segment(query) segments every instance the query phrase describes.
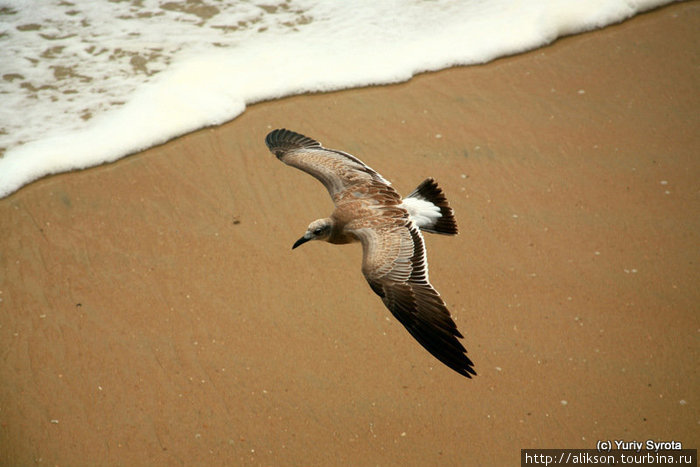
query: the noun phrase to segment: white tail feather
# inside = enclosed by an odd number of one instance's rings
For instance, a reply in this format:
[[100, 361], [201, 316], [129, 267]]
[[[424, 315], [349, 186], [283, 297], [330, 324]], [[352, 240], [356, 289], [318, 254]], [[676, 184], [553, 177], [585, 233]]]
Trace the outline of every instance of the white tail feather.
[[411, 218], [419, 228], [429, 228], [434, 226], [439, 218], [442, 217], [439, 207], [429, 201], [422, 199], [409, 197], [404, 199], [403, 200], [403, 208], [407, 210]]

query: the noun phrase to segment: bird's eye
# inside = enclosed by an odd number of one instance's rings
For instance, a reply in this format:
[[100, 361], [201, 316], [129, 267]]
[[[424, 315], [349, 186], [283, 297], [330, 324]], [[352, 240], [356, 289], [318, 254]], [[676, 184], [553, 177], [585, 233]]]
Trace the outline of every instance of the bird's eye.
[[323, 229], [322, 228], [318, 228], [316, 229], [315, 229], [313, 233], [315, 234], [313, 235], [320, 235], [323, 231]]

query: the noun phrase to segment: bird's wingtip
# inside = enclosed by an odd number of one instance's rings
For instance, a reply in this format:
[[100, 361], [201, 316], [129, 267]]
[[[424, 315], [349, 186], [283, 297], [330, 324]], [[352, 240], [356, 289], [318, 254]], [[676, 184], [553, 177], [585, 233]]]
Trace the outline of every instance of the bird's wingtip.
[[278, 157], [281, 157], [285, 152], [296, 149], [305, 148], [320, 148], [321, 146], [320, 142], [296, 132], [282, 128], [280, 129], [275, 129], [266, 135], [265, 142], [270, 151]]

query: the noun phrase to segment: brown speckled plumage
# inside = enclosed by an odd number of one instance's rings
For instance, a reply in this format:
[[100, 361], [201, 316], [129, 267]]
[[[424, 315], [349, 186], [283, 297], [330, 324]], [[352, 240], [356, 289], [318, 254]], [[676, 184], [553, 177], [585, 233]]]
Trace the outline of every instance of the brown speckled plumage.
[[476, 373], [463, 345], [458, 338], [462, 338], [442, 298], [429, 282], [427, 260], [424, 241], [420, 230], [446, 234], [457, 234], [457, 226], [452, 212], [441, 190], [431, 178], [424, 181], [409, 197], [427, 202], [434, 206], [434, 220], [420, 228], [411, 216], [401, 197], [381, 175], [350, 154], [322, 147], [318, 141], [285, 129], [277, 129], [266, 135], [266, 145], [281, 161], [313, 176], [324, 184], [335, 204], [335, 209], [329, 218], [315, 221], [295, 246], [312, 239], [320, 239], [333, 243], [361, 242], [363, 249], [362, 271], [372, 290], [381, 297], [385, 305], [419, 343], [448, 367], [469, 378]]

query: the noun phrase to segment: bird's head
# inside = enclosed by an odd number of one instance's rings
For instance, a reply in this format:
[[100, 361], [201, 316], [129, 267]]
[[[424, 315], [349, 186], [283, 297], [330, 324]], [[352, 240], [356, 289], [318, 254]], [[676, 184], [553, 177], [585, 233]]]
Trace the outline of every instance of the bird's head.
[[324, 219], [319, 219], [313, 222], [309, 225], [305, 234], [298, 240], [294, 244], [292, 248], [293, 249], [311, 240], [325, 240], [329, 238], [331, 232], [332, 222], [328, 217]]

